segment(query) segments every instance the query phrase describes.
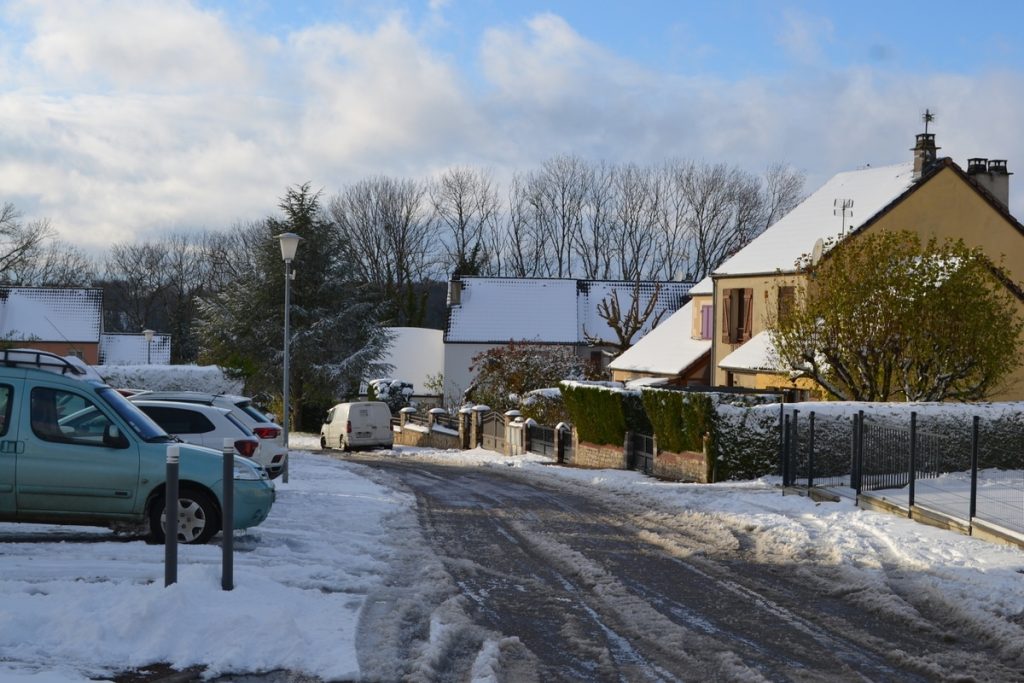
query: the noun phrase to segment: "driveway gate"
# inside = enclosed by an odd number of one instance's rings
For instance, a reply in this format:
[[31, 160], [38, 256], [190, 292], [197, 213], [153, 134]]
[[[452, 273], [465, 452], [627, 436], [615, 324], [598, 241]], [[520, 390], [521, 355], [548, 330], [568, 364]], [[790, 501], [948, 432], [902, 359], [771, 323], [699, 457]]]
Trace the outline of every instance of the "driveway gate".
[[627, 465], [628, 468], [650, 475], [653, 471], [654, 457], [654, 437], [647, 435], [635, 433], [630, 433], [629, 438], [628, 460]]
[[496, 412], [492, 412], [485, 415], [481, 421], [481, 436], [483, 448], [501, 453], [505, 452], [505, 417], [501, 414]]

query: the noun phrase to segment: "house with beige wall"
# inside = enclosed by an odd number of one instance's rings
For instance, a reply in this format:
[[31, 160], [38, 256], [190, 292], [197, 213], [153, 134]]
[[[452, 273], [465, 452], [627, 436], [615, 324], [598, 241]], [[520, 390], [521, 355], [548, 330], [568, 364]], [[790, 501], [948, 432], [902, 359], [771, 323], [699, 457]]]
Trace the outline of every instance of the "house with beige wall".
[[[614, 370], [621, 367], [620, 380], [644, 376], [644, 354], [660, 354], [660, 369], [692, 364], [693, 342], [700, 339], [707, 343], [708, 385], [786, 391], [794, 398], [816, 398], [824, 396], [815, 383], [806, 379], [791, 380], [786, 369], [779, 366], [767, 331], [781, 309], [792, 304], [803, 280], [796, 265], [802, 256], [819, 253], [829, 239], [843, 240], [878, 231], [913, 231], [923, 239], [963, 239], [968, 246], [979, 247], [1006, 271], [1007, 285], [1024, 313], [1024, 226], [1009, 213], [1009, 174], [1005, 159], [971, 158], [965, 170], [949, 158], [938, 158], [934, 133], [917, 134], [911, 160], [901, 164], [864, 168], [837, 174], [776, 223], [715, 269], [711, 276], [691, 288], [690, 328], [680, 339], [673, 359], [644, 338], [611, 365]], [[1018, 369], [992, 399], [997, 400], [1024, 400], [1024, 367]], [[696, 384], [691, 379], [677, 373], [674, 384]], [[666, 376], [649, 372], [647, 376]]]

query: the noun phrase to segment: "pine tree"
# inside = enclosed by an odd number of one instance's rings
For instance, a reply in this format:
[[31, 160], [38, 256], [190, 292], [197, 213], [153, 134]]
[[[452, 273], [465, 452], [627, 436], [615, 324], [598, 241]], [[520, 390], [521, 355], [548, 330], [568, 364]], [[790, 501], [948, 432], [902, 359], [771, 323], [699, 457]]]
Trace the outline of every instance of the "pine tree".
[[324, 407], [357, 393], [362, 378], [386, 374], [389, 368], [381, 362], [391, 338], [379, 323], [379, 310], [364, 286], [350, 280], [351, 268], [341, 260], [341, 237], [321, 211], [318, 193], [311, 193], [309, 183], [289, 188], [279, 204], [283, 217], [271, 217], [253, 225], [237, 228], [220, 254], [223, 270], [231, 274], [215, 294], [201, 301], [199, 326], [203, 360], [233, 369], [245, 379], [247, 392], [280, 397], [283, 380], [284, 274], [277, 236], [287, 231], [303, 238], [292, 265], [290, 324], [290, 400], [295, 424], [313, 425]]

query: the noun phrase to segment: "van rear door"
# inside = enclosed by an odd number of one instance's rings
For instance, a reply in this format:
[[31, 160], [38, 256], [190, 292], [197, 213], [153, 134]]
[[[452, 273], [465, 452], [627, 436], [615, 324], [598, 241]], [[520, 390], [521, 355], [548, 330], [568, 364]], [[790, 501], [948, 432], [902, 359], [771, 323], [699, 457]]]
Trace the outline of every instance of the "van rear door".
[[6, 380], [0, 384], [0, 515], [12, 515], [16, 509], [15, 493], [17, 453], [24, 450], [24, 443], [18, 440], [18, 416], [16, 397], [23, 388], [23, 382]]

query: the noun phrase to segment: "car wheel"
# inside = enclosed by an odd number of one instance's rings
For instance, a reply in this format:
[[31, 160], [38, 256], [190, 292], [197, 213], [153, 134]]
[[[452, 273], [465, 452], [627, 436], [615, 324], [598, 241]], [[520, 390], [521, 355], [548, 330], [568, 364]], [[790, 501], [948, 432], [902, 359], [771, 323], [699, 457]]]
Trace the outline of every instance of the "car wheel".
[[326, 450], [328, 449], [326, 437], [322, 436], [321, 435], [320, 442], [320, 446], [321, 450]]
[[345, 443], [344, 437], [339, 437], [339, 447], [342, 451], [346, 452], [350, 451], [350, 447]]
[[[180, 491], [178, 504], [177, 537], [180, 544], [205, 544], [220, 530], [219, 514], [213, 499], [209, 494], [194, 488], [185, 488]], [[164, 495], [160, 495], [154, 500], [150, 510], [150, 530], [153, 540], [157, 543], [163, 543], [165, 539], [165, 510], [166, 504]]]

